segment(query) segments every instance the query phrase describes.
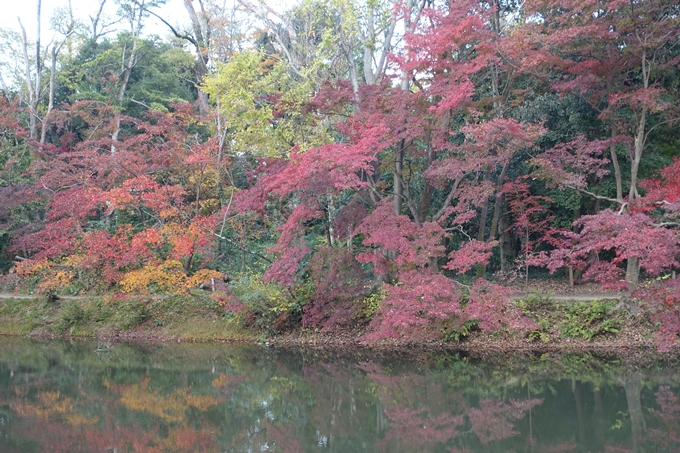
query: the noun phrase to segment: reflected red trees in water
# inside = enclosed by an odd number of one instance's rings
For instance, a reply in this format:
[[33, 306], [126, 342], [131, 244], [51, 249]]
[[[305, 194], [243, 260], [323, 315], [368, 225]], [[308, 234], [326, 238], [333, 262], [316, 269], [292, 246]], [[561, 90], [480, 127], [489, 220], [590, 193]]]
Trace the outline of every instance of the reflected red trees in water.
[[472, 430], [483, 444], [498, 440], [502, 440], [520, 434], [515, 428], [515, 422], [523, 419], [527, 411], [531, 409], [535, 406], [542, 403], [543, 399], [533, 399], [522, 401], [510, 400], [506, 402], [488, 398], [480, 401], [479, 408], [470, 408], [466, 414], [470, 421], [472, 426]]
[[266, 430], [267, 440], [275, 446], [275, 451], [282, 453], [295, 453], [304, 451], [297, 439], [296, 427], [291, 425], [285, 425], [276, 426], [275, 424], [265, 421], [264, 426]]
[[309, 417], [318, 435], [318, 443], [325, 445], [333, 442], [339, 438], [349, 438], [355, 436], [359, 433], [376, 433], [376, 410], [368, 410], [368, 407], [376, 404], [376, 398], [366, 386], [365, 377], [354, 367], [349, 365], [345, 362], [336, 362], [332, 363], [321, 363], [305, 364], [302, 369], [304, 380], [309, 387], [314, 403], [310, 409]]
[[[602, 386], [608, 397], [615, 395], [617, 406], [603, 416], [603, 442], [595, 446], [578, 437], [576, 420], [558, 434], [546, 433], [559, 422], [544, 422], [549, 416], [570, 417], [556, 405], [556, 395], [564, 390], [567, 395], [560, 404], [574, 404], [568, 387], [556, 385], [561, 381], [552, 381], [542, 390], [526, 392], [526, 384], [481, 385], [482, 379], [491, 379], [492, 373], [476, 372], [479, 383], [473, 385], [461, 384], [455, 373], [386, 362], [365, 362], [358, 365], [347, 360], [289, 362], [275, 359], [265, 364], [245, 361], [239, 373], [200, 371], [189, 373], [178, 370], [170, 372], [127, 371], [117, 378], [106, 371], [69, 378], [56, 387], [53, 380], [41, 378], [38, 373], [24, 375], [11, 387], [0, 387], [0, 407], [8, 410], [11, 437], [50, 452], [173, 452], [223, 452], [266, 451], [292, 453], [321, 450], [331, 452], [421, 452], [444, 451], [451, 453], [518, 451], [558, 453], [587, 452], [680, 452], [680, 399], [672, 387], [657, 385], [655, 394], [650, 380], [638, 387], [644, 420], [641, 435], [632, 428], [630, 401], [615, 380]], [[582, 423], [589, 426], [590, 408], [585, 392], [582, 396]], [[528, 398], [529, 393], [543, 398]], [[621, 418], [621, 424], [609, 430]], [[633, 376], [646, 379], [639, 372]], [[0, 451], [4, 443], [0, 435]]]
[[680, 451], [680, 398], [667, 386], [661, 386], [656, 393], [656, 402], [660, 409], [653, 412], [653, 418], [660, 423], [658, 427], [648, 429], [646, 433], [646, 438], [652, 443], [669, 451]]
[[409, 409], [399, 408], [392, 405], [387, 405], [385, 412], [390, 421], [390, 428], [383, 439], [378, 444], [378, 451], [385, 452], [392, 451], [395, 446], [406, 451], [427, 451], [438, 444], [447, 442], [458, 436], [460, 427], [465, 423], [464, 415], [455, 415], [444, 413], [432, 414], [428, 408]]
[[[506, 401], [490, 398], [482, 399], [476, 407], [471, 405], [462, 391], [445, 391], [440, 384], [429, 384], [422, 375], [403, 375], [391, 376], [387, 374], [376, 364], [369, 363], [360, 365], [377, 387], [385, 408], [384, 412], [389, 420], [389, 428], [379, 446], [379, 451], [392, 451], [396, 445], [403, 451], [430, 451], [438, 444], [445, 444], [462, 435], [473, 433], [481, 444], [507, 439], [520, 433], [515, 428], [515, 423], [524, 418], [527, 411], [542, 403], [543, 399], [532, 399], [524, 401], [510, 400]], [[428, 394], [423, 399], [422, 391]]]

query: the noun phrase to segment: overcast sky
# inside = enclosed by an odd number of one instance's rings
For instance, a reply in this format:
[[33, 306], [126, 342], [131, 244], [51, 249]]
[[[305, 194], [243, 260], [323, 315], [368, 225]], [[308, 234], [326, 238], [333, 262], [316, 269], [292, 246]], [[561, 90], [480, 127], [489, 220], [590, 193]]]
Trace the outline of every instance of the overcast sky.
[[[0, 27], [20, 30], [17, 17], [20, 17], [28, 35], [28, 39], [35, 39], [37, 0], [0, 0], [1, 5], [0, 12]], [[168, 0], [166, 4], [157, 10], [158, 14], [165, 18], [171, 24], [188, 24], [188, 17], [182, 0]], [[42, 18], [41, 33], [43, 42], [48, 42], [53, 34], [49, 29], [49, 20], [55, 8], [68, 6], [68, 0], [42, 0]], [[89, 26], [90, 22], [87, 16], [95, 14], [99, 4], [99, 0], [71, 0], [75, 15]], [[145, 34], [157, 34], [164, 37], [168, 32], [167, 27], [151, 15], [147, 20], [145, 28]], [[113, 0], [107, 0], [105, 10], [109, 17], [114, 17], [117, 9]]]

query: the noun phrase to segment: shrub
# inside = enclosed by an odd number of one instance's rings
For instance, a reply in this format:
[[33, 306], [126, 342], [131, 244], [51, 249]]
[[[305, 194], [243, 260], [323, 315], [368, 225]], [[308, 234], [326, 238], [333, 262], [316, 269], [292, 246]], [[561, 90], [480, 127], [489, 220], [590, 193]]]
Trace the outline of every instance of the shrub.
[[299, 320], [302, 306], [298, 301], [291, 296], [284, 293], [284, 289], [275, 283], [267, 283], [262, 280], [261, 275], [253, 273], [244, 273], [231, 282], [233, 297], [224, 307], [231, 312], [242, 322], [246, 324], [253, 324], [268, 334], [281, 330], [285, 325]]

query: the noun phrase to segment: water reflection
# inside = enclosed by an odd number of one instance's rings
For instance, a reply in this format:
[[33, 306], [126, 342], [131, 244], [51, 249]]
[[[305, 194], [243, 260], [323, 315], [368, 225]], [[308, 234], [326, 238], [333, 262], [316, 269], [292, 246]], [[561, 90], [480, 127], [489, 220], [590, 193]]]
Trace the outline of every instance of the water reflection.
[[0, 347], [0, 452], [14, 452], [380, 452], [667, 452], [680, 450], [680, 402], [678, 398], [678, 377], [670, 369], [638, 370], [581, 356], [525, 359], [499, 367], [471, 361], [457, 355], [438, 353], [414, 360], [364, 356], [353, 359], [338, 356], [219, 345], [119, 344], [98, 355], [96, 343], [38, 343], [30, 341], [2, 339]]

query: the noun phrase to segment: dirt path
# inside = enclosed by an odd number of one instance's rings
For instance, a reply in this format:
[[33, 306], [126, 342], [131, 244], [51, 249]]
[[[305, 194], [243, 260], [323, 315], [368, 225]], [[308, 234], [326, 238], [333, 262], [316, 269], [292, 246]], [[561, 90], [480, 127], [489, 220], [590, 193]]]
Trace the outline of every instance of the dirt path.
[[[623, 296], [622, 294], [604, 293], [594, 294], [558, 294], [550, 295], [550, 300], [555, 301], [563, 302], [572, 301], [586, 301], [609, 300], [620, 300]], [[511, 297], [516, 300], [525, 298], [531, 294], [516, 294]]]
[[[563, 302], [570, 301], [585, 301], [608, 300], [618, 300], [623, 296], [622, 294], [608, 293], [603, 293], [581, 294], [573, 293], [575, 294], [554, 294], [550, 295], [550, 300]], [[44, 297], [41, 295], [18, 294], [12, 293], [0, 293], [0, 299], [19, 299], [32, 300]], [[78, 300], [83, 299], [88, 296], [63, 296], [59, 295], [57, 299], [64, 300]], [[525, 298], [533, 293], [517, 293], [511, 297], [516, 300]]]
[[[0, 299], [20, 299], [33, 300], [38, 299], [45, 296], [41, 295], [20, 294], [10, 293], [0, 293]], [[56, 296], [62, 300], [75, 300], [82, 299], [86, 296]]]

